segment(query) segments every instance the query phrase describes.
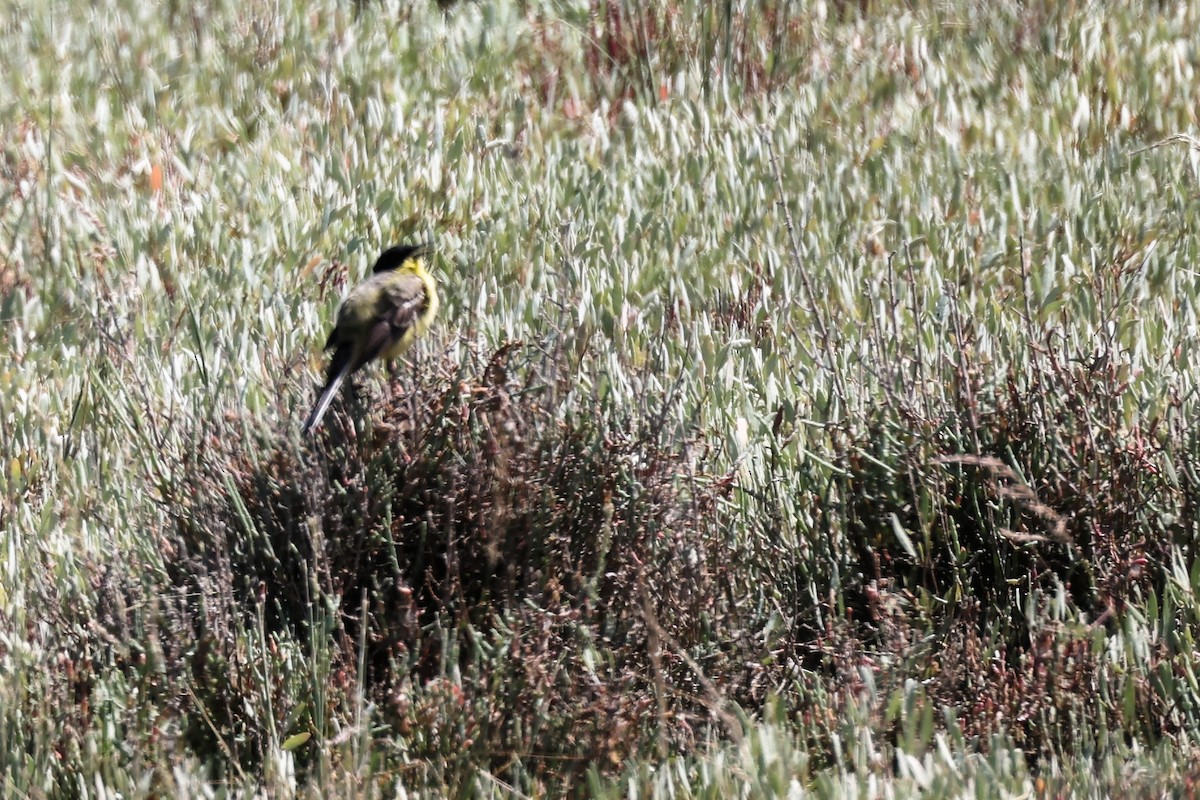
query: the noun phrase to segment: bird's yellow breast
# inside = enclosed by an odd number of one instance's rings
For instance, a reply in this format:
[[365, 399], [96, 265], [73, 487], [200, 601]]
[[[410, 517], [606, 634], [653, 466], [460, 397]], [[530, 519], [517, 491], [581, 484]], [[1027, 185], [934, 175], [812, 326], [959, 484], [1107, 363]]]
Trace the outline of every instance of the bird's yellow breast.
[[[375, 274], [368, 280], [355, 288], [346, 296], [338, 310], [336, 326], [330, 341], [330, 346], [342, 343], [349, 344], [355, 351], [353, 360], [357, 363], [377, 359], [391, 360], [397, 358], [410, 348], [416, 338], [427, 332], [436, 316], [440, 304], [435, 282], [419, 259], [412, 259], [399, 268]], [[390, 326], [396, 338], [381, 349], [371, 353], [363, 352], [373, 328], [382, 323]]]
[[424, 291], [424, 296], [420, 306], [416, 310], [412, 322], [394, 344], [380, 352], [380, 358], [384, 360], [392, 360], [401, 356], [410, 348], [417, 338], [425, 334], [431, 326], [436, 316], [440, 303], [435, 283], [428, 274], [421, 270], [421, 275]]

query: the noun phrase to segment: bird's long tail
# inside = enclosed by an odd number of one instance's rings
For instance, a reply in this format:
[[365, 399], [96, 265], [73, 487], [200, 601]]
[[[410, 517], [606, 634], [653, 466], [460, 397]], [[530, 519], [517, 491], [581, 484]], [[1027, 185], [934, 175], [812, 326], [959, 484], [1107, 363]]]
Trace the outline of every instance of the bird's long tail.
[[[351, 371], [354, 362], [349, 358], [344, 358], [336, 372], [331, 369], [330, 376], [316, 404], [305, 423], [301, 433], [308, 435], [321, 421], [344, 379]], [[334, 363], [338, 362], [338, 354], [335, 354]]]

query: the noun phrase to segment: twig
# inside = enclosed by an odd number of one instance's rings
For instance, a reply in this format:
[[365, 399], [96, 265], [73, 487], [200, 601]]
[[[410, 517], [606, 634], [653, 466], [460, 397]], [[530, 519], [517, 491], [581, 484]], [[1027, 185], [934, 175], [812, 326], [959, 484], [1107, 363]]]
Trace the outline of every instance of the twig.
[[830, 371], [839, 394], [843, 399], [847, 396], [840, 371], [836, 368], [836, 364], [829, 326], [817, 303], [817, 296], [801, 255], [792, 217], [786, 201], [781, 171], [768, 129], [764, 125], [760, 130], [760, 136], [766, 148], [773, 178], [778, 194], [777, 203], [782, 212], [788, 236], [791, 257], [805, 295], [804, 300], [816, 324], [826, 359], [826, 366]]
[[1011, 467], [995, 457], [970, 455], [947, 455], [935, 459], [935, 463], [975, 466], [987, 471], [996, 479], [1002, 479], [1012, 482], [1003, 485], [993, 481], [993, 486], [998, 496], [1022, 504], [1049, 526], [1050, 532], [1047, 536], [1019, 533], [1002, 528], [999, 533], [1011, 541], [1022, 543], [1053, 541], [1062, 544], [1070, 545], [1072, 541], [1066, 530], [1066, 518], [1039, 499], [1033, 489], [1020, 481], [1019, 477]]
[[660, 686], [659, 696], [660, 716], [665, 722], [665, 711], [662, 688], [662, 681], [659, 661], [662, 643], [667, 644], [684, 662], [693, 673], [707, 695], [700, 699], [721, 722], [730, 738], [735, 742], [740, 742], [744, 735], [743, 727], [737, 717], [727, 710], [729, 703], [711, 680], [707, 678], [699, 664], [687, 654], [678, 641], [659, 625], [648, 594], [642, 586], [643, 617], [650, 634], [651, 646], [651, 658], [656, 674], [656, 681]]

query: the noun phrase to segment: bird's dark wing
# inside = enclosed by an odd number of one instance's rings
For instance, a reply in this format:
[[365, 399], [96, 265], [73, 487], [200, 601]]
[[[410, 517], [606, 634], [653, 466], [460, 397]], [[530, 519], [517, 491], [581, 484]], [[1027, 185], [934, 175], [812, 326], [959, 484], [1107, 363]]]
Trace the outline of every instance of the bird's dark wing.
[[337, 375], [343, 374], [348, 366], [352, 366], [353, 354], [353, 345], [344, 343], [335, 343], [331, 335], [331, 342], [326, 346], [327, 350], [336, 345], [336, 348], [328, 366], [326, 378], [326, 388], [333, 384]]
[[404, 275], [390, 278], [380, 293], [374, 323], [366, 336], [358, 367], [385, 353], [403, 339], [429, 303], [424, 282], [417, 275]]

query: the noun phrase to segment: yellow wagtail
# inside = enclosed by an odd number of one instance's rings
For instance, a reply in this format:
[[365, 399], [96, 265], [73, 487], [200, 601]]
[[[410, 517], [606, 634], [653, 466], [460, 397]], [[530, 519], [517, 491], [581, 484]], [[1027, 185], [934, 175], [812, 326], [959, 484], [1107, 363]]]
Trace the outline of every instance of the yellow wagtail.
[[440, 306], [435, 282], [426, 269], [425, 257], [433, 247], [429, 244], [394, 246], [384, 251], [374, 265], [373, 274], [368, 280], [352, 289], [339, 306], [335, 326], [323, 349], [334, 351], [327, 373], [327, 380], [316, 405], [304, 425], [303, 432], [307, 434], [319, 424], [338, 389], [347, 376], [375, 359], [392, 360], [403, 354], [430, 326]]

